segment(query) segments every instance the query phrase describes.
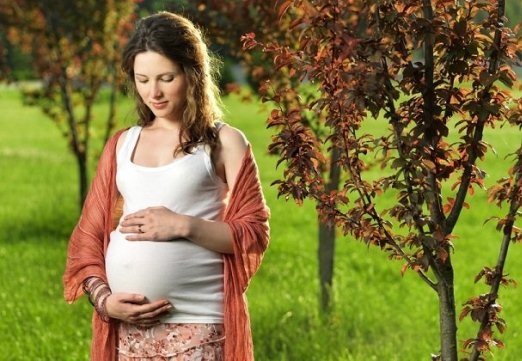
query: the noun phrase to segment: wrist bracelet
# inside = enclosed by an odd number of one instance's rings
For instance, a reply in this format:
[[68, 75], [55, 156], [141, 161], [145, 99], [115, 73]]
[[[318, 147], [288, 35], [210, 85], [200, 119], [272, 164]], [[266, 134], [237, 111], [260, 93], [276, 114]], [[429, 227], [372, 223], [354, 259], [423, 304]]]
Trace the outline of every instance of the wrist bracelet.
[[101, 279], [97, 277], [90, 277], [85, 280], [83, 284], [83, 288], [84, 292], [88, 295], [89, 302], [93, 305], [96, 311], [103, 321], [108, 322], [110, 318], [107, 313], [106, 308], [106, 301], [108, 297], [112, 294], [110, 289], [108, 285]]

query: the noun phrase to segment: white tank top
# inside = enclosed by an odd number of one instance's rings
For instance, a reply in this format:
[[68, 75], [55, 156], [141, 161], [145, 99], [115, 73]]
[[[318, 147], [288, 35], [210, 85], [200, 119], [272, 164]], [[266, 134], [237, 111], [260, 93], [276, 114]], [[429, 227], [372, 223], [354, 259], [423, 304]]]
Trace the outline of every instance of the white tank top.
[[[143, 294], [151, 301], [167, 297], [175, 307], [174, 311], [161, 321], [167, 323], [223, 323], [223, 262], [221, 254], [202, 247], [186, 239], [177, 239], [165, 242], [143, 241], [129, 241], [116, 229], [111, 235], [106, 257], [106, 272], [112, 292], [127, 292]], [[130, 128], [117, 155], [117, 167], [116, 184], [124, 199], [123, 216], [141, 209], [153, 206], [164, 206], [177, 213], [194, 216], [210, 220], [222, 220], [227, 187], [215, 173], [210, 156], [202, 144], [191, 153], [175, 159], [169, 164], [157, 167], [147, 167], [134, 164], [132, 158], [142, 127], [135, 126]]]

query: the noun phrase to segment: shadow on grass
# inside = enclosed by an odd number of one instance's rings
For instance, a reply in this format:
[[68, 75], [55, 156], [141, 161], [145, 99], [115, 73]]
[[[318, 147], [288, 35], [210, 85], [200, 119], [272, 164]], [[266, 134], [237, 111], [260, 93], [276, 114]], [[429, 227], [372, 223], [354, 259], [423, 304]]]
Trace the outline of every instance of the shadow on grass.
[[6, 219], [0, 220], [0, 228], [3, 234], [1, 243], [6, 244], [36, 241], [44, 239], [49, 240], [55, 240], [58, 242], [66, 242], [69, 238], [72, 231], [75, 225], [75, 221], [72, 217], [68, 217], [55, 213], [42, 214], [38, 217], [31, 216], [31, 214], [24, 215], [23, 217], [19, 216], [15, 219]]

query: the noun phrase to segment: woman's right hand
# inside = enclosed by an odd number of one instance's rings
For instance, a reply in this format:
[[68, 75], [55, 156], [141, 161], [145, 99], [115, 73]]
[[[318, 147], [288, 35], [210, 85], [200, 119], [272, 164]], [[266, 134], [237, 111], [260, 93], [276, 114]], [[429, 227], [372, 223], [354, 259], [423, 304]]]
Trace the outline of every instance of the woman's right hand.
[[115, 293], [108, 296], [105, 305], [105, 309], [108, 316], [129, 323], [144, 327], [149, 327], [157, 324], [160, 322], [160, 318], [174, 309], [174, 307], [167, 299], [163, 299], [151, 302], [143, 295], [128, 293]]

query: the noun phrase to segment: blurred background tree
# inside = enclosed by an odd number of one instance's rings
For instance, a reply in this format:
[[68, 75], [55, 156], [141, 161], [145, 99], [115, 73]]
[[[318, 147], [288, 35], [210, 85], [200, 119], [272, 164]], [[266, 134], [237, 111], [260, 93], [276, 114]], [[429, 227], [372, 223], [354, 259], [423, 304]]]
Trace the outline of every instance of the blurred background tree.
[[72, 2], [68, 1], [42, 0], [0, 0], [1, 37], [4, 59], [4, 77], [11, 81], [26, 80], [37, 80], [36, 86], [22, 87], [25, 102], [40, 107], [59, 129], [76, 159], [79, 177], [79, 205], [82, 206], [87, 192], [89, 179], [89, 153], [93, 128], [93, 107], [99, 99], [101, 90], [105, 88], [108, 93], [108, 115], [105, 121], [103, 140], [107, 139], [115, 126], [116, 112], [116, 104], [122, 80], [119, 68], [121, 48], [128, 33], [132, 28], [132, 21], [135, 15], [135, 0], [89, 0]]

